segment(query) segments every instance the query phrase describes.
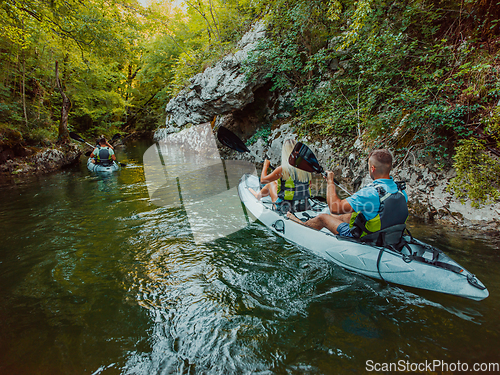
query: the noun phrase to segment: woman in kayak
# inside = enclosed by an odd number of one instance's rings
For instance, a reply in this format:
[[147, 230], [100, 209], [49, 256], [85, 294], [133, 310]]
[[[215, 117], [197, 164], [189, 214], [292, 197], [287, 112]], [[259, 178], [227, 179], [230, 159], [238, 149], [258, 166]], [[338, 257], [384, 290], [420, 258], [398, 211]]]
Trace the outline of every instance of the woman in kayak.
[[288, 161], [290, 155], [295, 146], [296, 141], [288, 138], [284, 143], [282, 149], [281, 165], [269, 174], [267, 172], [271, 162], [267, 159], [265, 160], [261, 174], [261, 189], [258, 193], [249, 187], [249, 191], [259, 200], [263, 197], [270, 196], [273, 203], [281, 204], [286, 201], [296, 201], [305, 200], [310, 194], [311, 173], [300, 170], [290, 165]]

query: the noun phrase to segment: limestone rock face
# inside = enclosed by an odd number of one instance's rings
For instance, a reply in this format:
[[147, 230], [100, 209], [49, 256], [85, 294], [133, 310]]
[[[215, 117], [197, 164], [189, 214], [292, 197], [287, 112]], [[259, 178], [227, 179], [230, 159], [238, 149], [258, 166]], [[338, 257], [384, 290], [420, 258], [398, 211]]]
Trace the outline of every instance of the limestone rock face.
[[211, 121], [217, 115], [226, 114], [234, 110], [240, 109], [254, 101], [254, 91], [266, 83], [265, 73], [260, 73], [248, 80], [240, 65], [246, 58], [249, 52], [253, 50], [259, 40], [265, 36], [265, 29], [263, 23], [257, 23], [242, 39], [238, 44], [239, 50], [233, 54], [226, 56], [213, 67], [211, 67], [191, 78], [189, 87], [183, 90], [167, 104], [166, 109], [167, 115], [166, 128], [159, 130], [156, 134], [156, 138], [160, 139], [169, 134], [190, 123], [195, 125]]

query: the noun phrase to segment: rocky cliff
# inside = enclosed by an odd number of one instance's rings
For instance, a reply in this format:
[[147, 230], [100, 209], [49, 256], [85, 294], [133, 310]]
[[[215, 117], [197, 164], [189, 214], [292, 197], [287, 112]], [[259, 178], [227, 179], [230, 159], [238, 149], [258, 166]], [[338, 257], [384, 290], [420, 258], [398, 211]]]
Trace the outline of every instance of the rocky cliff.
[[[291, 123], [285, 119], [290, 116], [284, 109], [287, 96], [272, 92], [265, 72], [257, 72], [253, 77], [247, 77], [242, 69], [241, 63], [252, 50], [260, 39], [265, 37], [265, 30], [262, 24], [257, 24], [240, 42], [238, 52], [227, 56], [217, 64], [192, 78], [189, 86], [167, 104], [167, 118], [166, 127], [157, 131], [154, 138], [161, 139], [187, 125], [212, 121], [216, 116], [215, 129], [222, 124], [244, 139], [250, 138], [262, 124], [273, 124], [273, 130], [266, 144], [261, 140], [249, 147], [255, 154], [270, 157], [272, 164], [280, 165], [281, 146], [285, 138], [299, 139]], [[395, 180], [406, 180], [410, 210], [413, 217], [429, 221], [436, 220], [445, 223], [470, 226], [485, 230], [500, 230], [500, 204], [490, 205], [480, 209], [473, 208], [468, 204], [463, 205], [446, 190], [448, 182], [454, 175], [454, 170], [444, 171], [433, 165], [420, 164], [413, 154], [405, 156], [400, 164], [395, 166], [393, 173]], [[341, 151], [331, 146], [341, 144], [342, 140], [334, 139], [313, 140], [306, 137], [300, 140], [308, 144], [315, 153], [324, 168], [333, 170], [344, 185], [355, 191], [370, 181], [367, 171], [366, 162], [368, 147], [359, 138], [352, 147]], [[221, 149], [223, 155], [229, 158], [242, 159], [252, 159], [248, 154], [241, 154]]]
[[167, 116], [165, 128], [159, 129], [155, 135], [156, 140], [163, 138], [168, 134], [177, 131], [185, 126], [211, 122], [215, 119], [215, 127], [222, 125], [230, 129], [245, 139], [254, 134], [256, 129], [265, 124], [269, 124], [279, 115], [284, 113], [283, 109], [286, 105], [287, 101], [286, 97], [270, 91], [270, 81], [265, 71], [260, 71], [250, 76], [243, 70], [242, 63], [265, 35], [265, 29], [263, 23], [258, 23], [238, 42], [237, 51], [226, 56], [214, 66], [208, 68], [203, 72], [192, 77], [189, 85], [167, 104], [166, 109]]
[[223, 116], [243, 108], [255, 100], [255, 92], [266, 83], [263, 73], [250, 78], [247, 77], [241, 68], [241, 64], [246, 58], [248, 53], [254, 48], [256, 44], [266, 33], [262, 23], [254, 26], [251, 31], [246, 34], [238, 44], [238, 51], [225, 57], [213, 67], [209, 67], [202, 73], [195, 75], [190, 81], [190, 85], [184, 89], [168, 103], [166, 109], [167, 115], [166, 128], [159, 131], [158, 136], [175, 131], [189, 124], [199, 124], [209, 122], [216, 116]]

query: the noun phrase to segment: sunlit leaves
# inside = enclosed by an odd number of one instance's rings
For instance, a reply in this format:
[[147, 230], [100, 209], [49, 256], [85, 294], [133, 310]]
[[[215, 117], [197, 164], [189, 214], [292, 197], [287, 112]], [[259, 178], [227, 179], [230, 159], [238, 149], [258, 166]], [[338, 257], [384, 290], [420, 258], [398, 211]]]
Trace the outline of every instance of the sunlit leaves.
[[453, 192], [462, 202], [469, 201], [473, 207], [478, 207], [482, 204], [490, 203], [500, 199], [500, 163], [487, 153], [483, 142], [474, 138], [470, 138], [460, 142], [460, 144], [456, 149], [456, 153], [453, 158], [455, 162], [454, 166], [458, 175], [449, 182], [448, 190]]
[[342, 7], [342, 3], [338, 0], [331, 0], [328, 2], [327, 11], [327, 16], [330, 20], [335, 21], [339, 21], [341, 17]]
[[366, 20], [368, 16], [372, 11], [371, 6], [373, 0], [359, 0], [356, 5], [354, 13], [350, 21], [350, 23], [344, 36], [343, 42], [338, 49], [345, 50], [359, 39], [362, 30], [365, 24]]

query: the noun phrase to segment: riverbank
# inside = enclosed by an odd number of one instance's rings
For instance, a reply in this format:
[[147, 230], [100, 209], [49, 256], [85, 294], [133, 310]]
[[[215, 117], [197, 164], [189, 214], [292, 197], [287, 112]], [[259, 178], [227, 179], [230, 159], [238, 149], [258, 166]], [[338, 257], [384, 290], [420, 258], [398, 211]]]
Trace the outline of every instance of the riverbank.
[[[30, 146], [25, 143], [20, 135], [14, 132], [4, 135], [0, 145], [0, 184], [27, 179], [31, 177], [61, 170], [78, 162], [81, 155], [90, 150], [89, 148], [73, 142], [61, 145], [54, 144], [43, 147]], [[123, 143], [135, 140], [146, 139], [152, 140], [153, 134], [149, 131], [136, 131], [114, 142], [114, 147], [125, 147]]]
[[69, 143], [61, 145], [55, 145], [48, 147], [25, 147], [20, 144], [10, 147], [4, 145], [0, 145], [0, 154], [2, 158], [0, 165], [0, 174], [3, 181], [7, 180], [11, 177], [16, 176], [28, 176], [42, 174], [56, 171], [73, 164], [78, 161], [82, 151], [77, 145]]

